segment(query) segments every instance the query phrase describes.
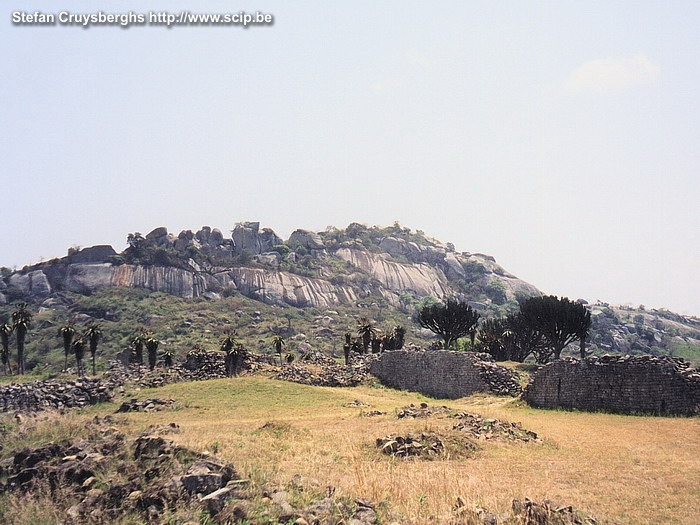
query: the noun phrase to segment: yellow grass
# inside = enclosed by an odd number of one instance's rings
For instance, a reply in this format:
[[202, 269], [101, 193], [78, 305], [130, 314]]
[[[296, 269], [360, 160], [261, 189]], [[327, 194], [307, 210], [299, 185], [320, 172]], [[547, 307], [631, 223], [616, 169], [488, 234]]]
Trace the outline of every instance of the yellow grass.
[[[172, 397], [181, 408], [173, 412], [127, 415], [131, 431], [139, 431], [151, 424], [177, 422], [183, 431], [173, 439], [185, 446], [213, 451], [236, 466], [240, 474], [285, 484], [296, 474], [336, 487], [339, 494], [385, 502], [401, 523], [429, 523], [448, 513], [459, 495], [473, 506], [483, 506], [496, 513], [509, 509], [512, 498], [552, 499], [599, 518], [602, 522], [627, 524], [700, 523], [700, 420], [696, 418], [665, 418], [534, 410], [511, 400], [480, 396], [451, 401], [430, 400], [418, 394], [368, 387], [337, 389], [305, 386], [253, 377], [170, 385], [161, 389], [140, 391], [140, 397]], [[393, 411], [400, 406], [423, 401], [518, 422], [543, 437], [545, 444], [484, 443], [481, 450], [469, 458], [429, 461], [400, 461], [381, 456], [373, 448], [374, 439], [393, 432], [448, 429], [451, 419], [397, 420]], [[342, 406], [355, 398], [390, 414], [374, 418], [360, 417], [360, 409]], [[261, 430], [267, 421], [276, 424]]]

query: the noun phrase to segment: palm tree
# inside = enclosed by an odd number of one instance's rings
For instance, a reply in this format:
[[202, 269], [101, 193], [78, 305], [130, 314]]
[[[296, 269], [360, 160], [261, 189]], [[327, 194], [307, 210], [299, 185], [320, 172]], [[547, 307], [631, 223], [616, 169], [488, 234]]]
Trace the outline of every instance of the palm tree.
[[145, 341], [145, 345], [147, 349], [148, 353], [149, 366], [150, 370], [154, 369], [156, 365], [157, 355], [157, 350], [160, 342], [155, 336], [149, 336]]
[[96, 375], [96, 361], [95, 363], [96, 353], [99, 341], [103, 333], [100, 326], [92, 321], [87, 327], [84, 336], [88, 340], [92, 361], [93, 375]]
[[168, 368], [172, 367], [173, 363], [173, 354], [171, 351], [167, 350], [166, 351], [162, 353], [165, 367]]
[[6, 374], [9, 368], [9, 374], [12, 375], [12, 370], [10, 356], [9, 344], [10, 336], [13, 331], [13, 326], [7, 322], [0, 325], [0, 340], [2, 344], [2, 352], [1, 356], [5, 372]]
[[345, 365], [349, 365], [350, 361], [350, 357], [351, 345], [347, 343], [343, 345], [344, 358], [345, 360]]
[[277, 336], [273, 337], [272, 342], [274, 346], [275, 351], [279, 357], [280, 361], [280, 366], [282, 363], [282, 349], [286, 344], [285, 340], [280, 336]]
[[369, 345], [372, 339], [376, 337], [376, 330], [373, 325], [372, 321], [365, 317], [363, 317], [357, 320], [358, 330], [358, 336], [362, 337], [363, 354], [367, 353]]
[[405, 339], [406, 329], [400, 325], [396, 325], [393, 330], [393, 336], [395, 341], [394, 348], [395, 350], [399, 350], [403, 348]]
[[226, 354], [225, 361], [226, 374], [230, 377], [235, 373], [237, 366], [237, 357], [235, 350], [239, 343], [236, 338], [236, 331], [235, 330], [225, 334], [220, 341], [220, 349]]
[[80, 337], [74, 341], [73, 340], [72, 346], [74, 354], [76, 359], [78, 371], [78, 376], [82, 375], [82, 363], [84, 355], [85, 347], [85, 340], [81, 337]]
[[24, 363], [24, 350], [26, 335], [29, 328], [30, 328], [33, 315], [28, 309], [25, 303], [18, 304], [18, 308], [12, 315], [13, 327], [16, 333], [18, 360], [18, 367], [19, 373], [23, 375], [25, 370]]
[[59, 329], [59, 336], [61, 336], [63, 340], [64, 352], [64, 370], [68, 369], [68, 357], [71, 351], [71, 347], [74, 336], [76, 332], [72, 321], [70, 321]]
[[144, 345], [148, 337], [148, 333], [146, 329], [142, 328], [131, 338], [130, 343], [134, 348], [136, 353], [136, 360], [138, 365], [141, 366], [143, 365], [143, 351]]

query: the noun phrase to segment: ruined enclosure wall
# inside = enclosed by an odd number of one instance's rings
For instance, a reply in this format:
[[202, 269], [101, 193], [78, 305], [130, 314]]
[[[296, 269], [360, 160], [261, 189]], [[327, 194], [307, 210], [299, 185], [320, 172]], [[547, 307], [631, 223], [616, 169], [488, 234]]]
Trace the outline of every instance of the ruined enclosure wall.
[[474, 353], [446, 351], [417, 351], [397, 350], [383, 353], [379, 359], [371, 365], [370, 372], [381, 380], [383, 384], [395, 388], [419, 392], [433, 397], [454, 399], [470, 395], [477, 392], [490, 392], [502, 395], [518, 395], [520, 391], [517, 380], [510, 371], [491, 362], [484, 361]]
[[700, 415], [700, 373], [683, 360], [666, 357], [640, 356], [604, 356], [600, 357], [590, 357], [584, 360], [568, 358], [548, 364], [538, 371], [526, 388], [523, 396], [526, 402], [532, 406], [542, 408], [558, 408], [631, 414], [638, 413], [661, 415]]

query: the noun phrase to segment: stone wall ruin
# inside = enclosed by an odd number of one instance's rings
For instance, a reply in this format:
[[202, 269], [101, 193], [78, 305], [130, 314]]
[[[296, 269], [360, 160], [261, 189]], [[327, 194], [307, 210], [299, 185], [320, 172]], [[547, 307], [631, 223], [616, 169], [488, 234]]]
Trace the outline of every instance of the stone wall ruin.
[[371, 365], [370, 372], [381, 380], [385, 385], [395, 388], [419, 392], [432, 397], [454, 399], [467, 396], [479, 392], [488, 392], [498, 395], [518, 396], [521, 392], [516, 375], [505, 367], [496, 364], [483, 354], [449, 351], [421, 351], [399, 350], [382, 353], [380, 358]]
[[628, 356], [614, 356], [590, 357], [583, 360], [567, 358], [550, 363], [539, 370], [526, 388], [523, 397], [529, 405], [539, 408], [557, 408], [629, 414], [678, 415], [692, 416], [700, 414], [700, 371], [690, 367], [688, 362], [675, 357]]

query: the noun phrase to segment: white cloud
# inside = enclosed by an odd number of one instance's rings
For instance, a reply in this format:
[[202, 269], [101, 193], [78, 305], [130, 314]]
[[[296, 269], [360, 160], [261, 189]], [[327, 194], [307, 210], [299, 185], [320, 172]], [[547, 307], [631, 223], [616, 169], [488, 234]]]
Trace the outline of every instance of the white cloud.
[[574, 70], [565, 81], [565, 87], [570, 91], [577, 93], [598, 93], [602, 94], [616, 92], [635, 85], [654, 82], [660, 73], [660, 67], [652, 62], [643, 54], [632, 58], [623, 57], [599, 59], [586, 62]]

